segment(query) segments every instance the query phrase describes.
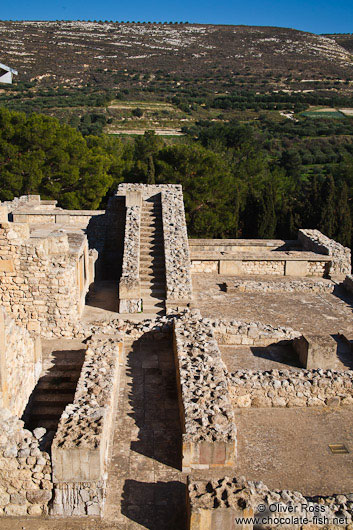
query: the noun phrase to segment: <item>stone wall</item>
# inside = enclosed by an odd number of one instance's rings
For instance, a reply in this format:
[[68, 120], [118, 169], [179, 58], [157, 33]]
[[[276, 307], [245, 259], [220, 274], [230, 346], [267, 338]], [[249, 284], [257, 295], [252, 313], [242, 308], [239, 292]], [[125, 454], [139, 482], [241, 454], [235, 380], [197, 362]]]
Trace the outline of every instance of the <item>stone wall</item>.
[[163, 190], [161, 199], [164, 241], [165, 264], [166, 276], [166, 294], [167, 298], [166, 303], [167, 307], [180, 308], [191, 303], [192, 297], [191, 266], [189, 252], [184, 206], [181, 186], [174, 185], [172, 189]]
[[314, 259], [312, 254], [305, 257], [302, 253], [299, 258], [297, 255], [287, 253], [287, 256], [280, 252], [276, 252], [276, 256], [270, 256], [246, 257], [239, 254], [219, 256], [218, 259], [215, 255], [204, 253], [204, 256], [199, 255], [192, 255], [191, 260], [191, 272], [195, 274], [200, 273], [208, 273], [219, 274], [227, 276], [268, 276], [298, 276], [321, 277], [327, 276], [330, 264], [330, 260], [321, 258]]
[[[305, 497], [299, 492], [294, 492], [286, 490], [271, 490], [261, 481], [248, 481], [243, 477], [222, 477], [206, 480], [190, 479], [188, 485], [188, 530], [212, 530], [216, 529], [231, 530], [238, 528], [249, 530], [253, 528], [292, 528], [316, 530], [325, 528], [350, 529], [352, 525], [352, 494], [343, 495], [339, 494], [328, 497], [319, 496], [315, 497]], [[318, 524], [314, 517], [327, 518], [327, 524]], [[302, 524], [295, 521], [295, 518], [307, 519], [307, 523]], [[235, 526], [235, 518], [243, 518], [242, 522]], [[269, 523], [269, 517], [274, 524]]]
[[[44, 336], [69, 336], [73, 333], [83, 306], [82, 301], [87, 290], [89, 281], [87, 270], [87, 243], [84, 236], [80, 236], [80, 241], [75, 243], [73, 251], [70, 248], [68, 235], [61, 232], [56, 233], [46, 238], [30, 238], [28, 225], [24, 223], [1, 223], [0, 228], [0, 302], [6, 310], [18, 323], [27, 326], [29, 330], [41, 331]], [[83, 270], [78, 258], [85, 252], [85, 270]]]
[[31, 336], [29, 332], [25, 329], [16, 325], [14, 321], [0, 307], [0, 406], [9, 409], [11, 413], [19, 417], [21, 416], [27, 404], [29, 398], [38, 380], [42, 368], [41, 345], [39, 336]]
[[141, 192], [127, 192], [126, 199], [126, 211], [124, 241], [124, 246], [121, 278], [119, 284], [119, 313], [136, 313], [142, 311], [142, 305], [139, 269], [140, 271], [140, 235], [141, 213]]
[[282, 281], [254, 280], [245, 279], [230, 281], [226, 283], [226, 293], [247, 292], [260, 292], [264, 293], [271, 292], [287, 292], [310, 293], [332, 293], [336, 285], [332, 281], [324, 279], [310, 279], [304, 278], [302, 279], [287, 279]]
[[301, 334], [291, 328], [286, 328], [282, 326], [277, 327], [259, 322], [244, 322], [235, 320], [215, 319], [203, 319], [210, 325], [217, 340], [220, 344], [233, 345], [242, 345], [266, 346], [274, 342], [284, 341], [288, 341], [301, 336]]
[[105, 497], [106, 480], [113, 423], [119, 385], [119, 365], [123, 363], [123, 349], [121, 337], [117, 335], [113, 337], [91, 339], [89, 343], [73, 403], [67, 406], [62, 415], [52, 446], [52, 456], [54, 491], [53, 515], [68, 516], [102, 515]]
[[236, 456], [236, 430], [233, 412], [229, 398], [228, 382], [225, 374], [226, 369], [221, 357], [211, 326], [203, 319], [190, 313], [178, 320], [174, 319], [174, 349], [181, 421], [183, 432], [183, 456], [182, 469], [186, 472], [192, 469], [207, 469], [222, 466], [231, 466], [235, 464]]
[[352, 371], [319, 370], [302, 370], [298, 371], [286, 370], [253, 371], [249, 370], [239, 370], [229, 375], [230, 400], [235, 408], [254, 407], [260, 408], [277, 407], [305, 407], [328, 406], [345, 406], [353, 404], [353, 375]]
[[41, 429], [35, 430], [34, 434], [23, 428], [24, 423], [6, 409], [0, 408], [0, 516], [39, 516], [48, 514], [48, 504], [52, 497], [51, 464], [49, 454], [40, 450], [38, 438], [41, 434]]
[[327, 255], [332, 257], [332, 261], [329, 273], [334, 276], [340, 276], [352, 273], [351, 272], [351, 250], [348, 248], [329, 238], [317, 230], [300, 229], [298, 235], [298, 240], [302, 245], [305, 250], [309, 250], [321, 254]]

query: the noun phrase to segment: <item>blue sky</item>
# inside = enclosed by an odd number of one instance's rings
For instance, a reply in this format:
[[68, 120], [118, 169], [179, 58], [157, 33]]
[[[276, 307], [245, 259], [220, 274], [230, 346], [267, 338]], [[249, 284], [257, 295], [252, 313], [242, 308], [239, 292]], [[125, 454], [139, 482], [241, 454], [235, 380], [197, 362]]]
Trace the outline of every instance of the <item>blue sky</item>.
[[353, 0], [218, 0], [217, 2], [209, 0], [148, 0], [136, 0], [128, 2], [122, 2], [118, 0], [48, 0], [16, 0], [16, 2], [6, 2], [2, 0], [1, 13], [1, 20], [63, 20], [106, 20], [129, 21], [186, 21], [200, 23], [262, 25], [290, 27], [316, 33], [353, 33]]

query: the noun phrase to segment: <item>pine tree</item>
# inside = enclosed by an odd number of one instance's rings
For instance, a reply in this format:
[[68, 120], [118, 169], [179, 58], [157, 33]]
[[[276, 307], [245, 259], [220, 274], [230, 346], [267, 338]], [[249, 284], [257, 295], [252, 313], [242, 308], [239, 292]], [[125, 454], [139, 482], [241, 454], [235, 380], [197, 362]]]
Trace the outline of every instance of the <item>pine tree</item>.
[[323, 202], [322, 203], [321, 214], [320, 218], [319, 229], [322, 233], [331, 238], [335, 237], [337, 222], [337, 215], [335, 209], [335, 195], [336, 197], [335, 183], [332, 175], [328, 175], [325, 180], [322, 187], [321, 192]]
[[338, 227], [337, 231], [336, 238], [342, 245], [347, 246], [351, 245], [352, 229], [352, 223], [351, 216], [348, 199], [348, 188], [346, 183], [344, 182], [341, 188], [337, 204], [337, 209]]

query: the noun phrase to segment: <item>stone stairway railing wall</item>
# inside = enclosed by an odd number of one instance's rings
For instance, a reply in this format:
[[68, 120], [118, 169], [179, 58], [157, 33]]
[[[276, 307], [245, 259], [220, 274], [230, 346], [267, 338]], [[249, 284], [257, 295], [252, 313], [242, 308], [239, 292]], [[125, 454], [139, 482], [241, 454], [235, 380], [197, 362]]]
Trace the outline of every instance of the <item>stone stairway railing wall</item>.
[[141, 312], [142, 308], [141, 292], [140, 277], [139, 273], [140, 269], [140, 234], [142, 202], [141, 193], [138, 191], [127, 191], [126, 196], [126, 215], [125, 222], [124, 245], [122, 268], [122, 272], [119, 284], [119, 313], [136, 313]]
[[351, 273], [351, 251], [350, 249], [327, 237], [318, 230], [304, 229], [300, 229], [298, 233], [298, 240], [305, 250], [307, 250], [332, 257], [331, 265], [328, 272], [332, 276], [343, 276]]
[[186, 224], [184, 207], [182, 190], [181, 186], [176, 185], [171, 189], [163, 190], [161, 199], [164, 241], [165, 266], [166, 274], [166, 304], [167, 310], [177, 311], [190, 305], [192, 301], [191, 265], [190, 258]]
[[182, 468], [184, 472], [188, 472], [192, 469], [208, 469], [234, 465], [236, 460], [236, 429], [233, 410], [229, 398], [229, 391], [225, 368], [212, 328], [208, 322], [202, 318], [186, 314], [184, 318], [174, 320], [174, 351], [178, 390], [180, 415], [183, 432], [182, 439]]
[[0, 407], [4, 407], [10, 410], [13, 415], [21, 416], [27, 404], [29, 398], [38, 380], [42, 367], [42, 357], [40, 336], [29, 333], [26, 329], [15, 324], [14, 320], [7, 315], [3, 308], [0, 307]]
[[52, 446], [52, 457], [54, 492], [54, 498], [51, 514], [59, 516], [97, 516], [102, 515], [104, 505], [108, 463], [109, 459], [114, 416], [119, 388], [120, 367], [123, 363], [123, 342], [121, 336], [116, 335], [112, 337], [92, 339], [89, 343], [73, 403], [67, 406], [62, 415]]

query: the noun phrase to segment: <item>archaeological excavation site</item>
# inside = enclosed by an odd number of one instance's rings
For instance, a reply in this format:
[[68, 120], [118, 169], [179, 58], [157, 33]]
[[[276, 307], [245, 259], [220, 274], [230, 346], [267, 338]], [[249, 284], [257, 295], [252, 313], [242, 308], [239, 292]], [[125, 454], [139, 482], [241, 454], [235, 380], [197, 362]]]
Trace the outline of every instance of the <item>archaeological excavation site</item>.
[[37, 195], [25, 195], [0, 205], [0, 530], [220, 530], [281, 528], [316, 529], [353, 529], [353, 319], [353, 282], [350, 250], [316, 230], [301, 229], [294, 240], [188, 239], [182, 189], [179, 185], [120, 184], [104, 211], [65, 210]]

